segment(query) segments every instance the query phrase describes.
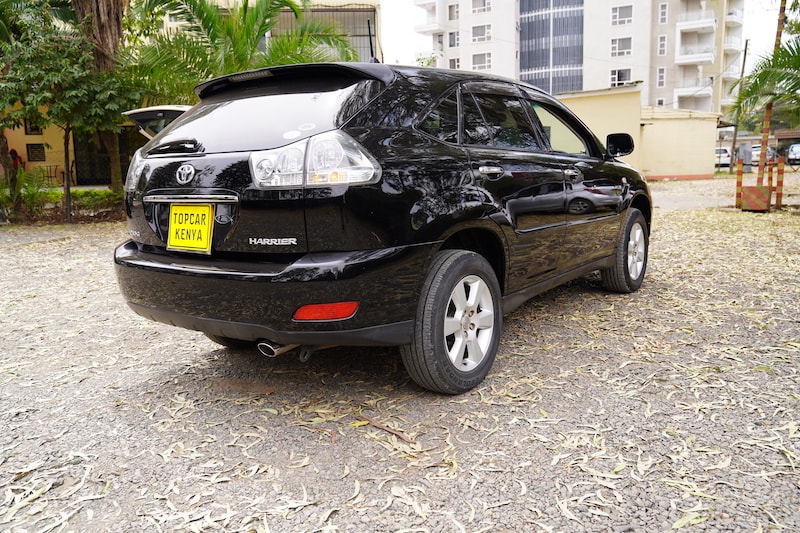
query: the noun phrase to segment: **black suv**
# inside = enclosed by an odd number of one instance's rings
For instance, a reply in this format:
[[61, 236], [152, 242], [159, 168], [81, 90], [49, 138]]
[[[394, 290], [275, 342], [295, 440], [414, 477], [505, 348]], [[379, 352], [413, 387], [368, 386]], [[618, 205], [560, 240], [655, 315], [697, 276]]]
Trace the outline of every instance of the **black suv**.
[[646, 269], [652, 209], [647, 184], [638, 172], [613, 158], [632, 152], [633, 140], [628, 134], [609, 134], [605, 148], [580, 120], [554, 98], [533, 87], [510, 80], [469, 72], [350, 63], [292, 65], [234, 74], [202, 83], [195, 91], [201, 100], [147, 143], [132, 160], [126, 182], [126, 207], [131, 240], [115, 249], [116, 272], [122, 292], [134, 312], [153, 320], [200, 331], [224, 346], [253, 345], [270, 356], [299, 347], [302, 359], [319, 347], [338, 345], [398, 345], [408, 374], [423, 388], [453, 394], [470, 390], [483, 380], [493, 363], [501, 334], [503, 316], [536, 294], [597, 269], [607, 289], [626, 293], [639, 289]]

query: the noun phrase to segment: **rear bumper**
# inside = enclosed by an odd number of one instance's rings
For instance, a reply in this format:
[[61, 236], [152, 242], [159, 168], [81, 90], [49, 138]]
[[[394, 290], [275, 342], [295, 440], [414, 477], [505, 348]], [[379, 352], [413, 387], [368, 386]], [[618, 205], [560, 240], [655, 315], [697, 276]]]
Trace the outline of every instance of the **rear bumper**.
[[[422, 275], [433, 251], [433, 245], [392, 248], [374, 251], [310, 254], [288, 264], [260, 262], [225, 261], [203, 256], [177, 256], [141, 249], [135, 242], [129, 241], [115, 249], [115, 269], [122, 294], [135, 312], [149, 319], [218, 336], [254, 341], [264, 339], [284, 344], [319, 345], [403, 345], [411, 342]], [[359, 301], [359, 309], [351, 319], [323, 322], [299, 322], [291, 319], [297, 308], [307, 304], [331, 303], [341, 301]]]

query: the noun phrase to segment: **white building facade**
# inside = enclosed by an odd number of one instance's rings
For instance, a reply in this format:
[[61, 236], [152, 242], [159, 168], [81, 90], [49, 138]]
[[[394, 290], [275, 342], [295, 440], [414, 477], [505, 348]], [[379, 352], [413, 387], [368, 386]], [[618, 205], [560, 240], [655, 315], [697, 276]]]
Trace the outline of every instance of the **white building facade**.
[[426, 22], [415, 28], [417, 32], [430, 35], [438, 67], [481, 70], [529, 82], [555, 94], [640, 84], [643, 106], [676, 108], [721, 113], [732, 103], [731, 86], [740, 75], [742, 61], [744, 0], [414, 0], [426, 13]]

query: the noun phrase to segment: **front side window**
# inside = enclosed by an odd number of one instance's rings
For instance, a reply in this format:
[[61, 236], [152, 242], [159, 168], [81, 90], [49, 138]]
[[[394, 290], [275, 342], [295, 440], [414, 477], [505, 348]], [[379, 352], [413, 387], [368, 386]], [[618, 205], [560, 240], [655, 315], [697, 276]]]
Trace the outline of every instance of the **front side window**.
[[553, 152], [575, 155], [587, 155], [590, 153], [584, 139], [563, 119], [554, 111], [549, 109], [541, 104], [536, 102], [531, 102], [530, 109], [540, 123], [543, 130]]

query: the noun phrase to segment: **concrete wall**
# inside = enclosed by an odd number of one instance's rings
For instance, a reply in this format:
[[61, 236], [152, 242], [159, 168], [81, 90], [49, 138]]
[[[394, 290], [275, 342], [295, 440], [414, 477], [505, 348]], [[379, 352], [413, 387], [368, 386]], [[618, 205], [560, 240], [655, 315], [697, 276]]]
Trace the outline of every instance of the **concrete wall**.
[[632, 154], [622, 159], [638, 169], [650, 179], [658, 180], [671, 179], [712, 179], [715, 170], [714, 150], [716, 146], [718, 114], [668, 108], [640, 107], [641, 98], [638, 87], [625, 87], [620, 88], [559, 95], [560, 99], [581, 117], [604, 143], [607, 134], [618, 132], [628, 133], [633, 136], [636, 148]]

